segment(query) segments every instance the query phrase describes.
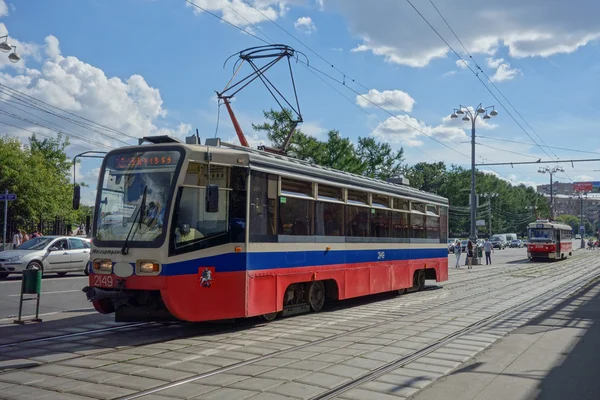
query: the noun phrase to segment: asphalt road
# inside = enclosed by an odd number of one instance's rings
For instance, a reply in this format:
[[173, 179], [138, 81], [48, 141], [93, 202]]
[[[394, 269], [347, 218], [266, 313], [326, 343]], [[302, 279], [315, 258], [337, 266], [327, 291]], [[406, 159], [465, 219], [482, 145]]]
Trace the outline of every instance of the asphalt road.
[[[67, 310], [72, 311], [92, 308], [91, 304], [87, 302], [85, 294], [80, 290], [88, 284], [88, 278], [82, 273], [71, 273], [64, 277], [59, 277], [54, 274], [48, 274], [43, 277], [42, 282], [42, 290], [40, 304], [40, 314], [54, 313]], [[11, 275], [6, 280], [0, 281], [0, 320], [14, 317], [18, 314], [21, 284], [21, 277], [17, 275]], [[35, 314], [35, 300], [23, 302], [23, 316], [31, 315]], [[32, 295], [25, 295], [25, 297], [35, 297]]]

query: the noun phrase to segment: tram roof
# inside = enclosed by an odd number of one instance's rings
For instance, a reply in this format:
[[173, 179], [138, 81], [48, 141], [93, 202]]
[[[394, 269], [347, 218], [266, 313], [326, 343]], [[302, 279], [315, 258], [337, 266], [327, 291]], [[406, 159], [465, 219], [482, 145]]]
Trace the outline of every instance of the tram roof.
[[[250, 167], [254, 169], [304, 180], [308, 177], [315, 181], [321, 180], [328, 184], [335, 184], [348, 187], [354, 187], [358, 190], [368, 190], [384, 192], [390, 195], [405, 196], [424, 201], [447, 205], [449, 200], [441, 196], [420, 190], [409, 186], [367, 177], [322, 166], [309, 162], [286, 156], [221, 142], [221, 146], [209, 146], [211, 152], [220, 152], [227, 153], [234, 152], [247, 154]], [[191, 145], [184, 145], [195, 151], [205, 150], [207, 146]]]
[[528, 228], [546, 228], [550, 229], [553, 228], [557, 228], [563, 230], [567, 230], [571, 231], [572, 227], [569, 225], [564, 224], [555, 222], [553, 222], [546, 220], [539, 220], [534, 222], [533, 222], [528, 225]]

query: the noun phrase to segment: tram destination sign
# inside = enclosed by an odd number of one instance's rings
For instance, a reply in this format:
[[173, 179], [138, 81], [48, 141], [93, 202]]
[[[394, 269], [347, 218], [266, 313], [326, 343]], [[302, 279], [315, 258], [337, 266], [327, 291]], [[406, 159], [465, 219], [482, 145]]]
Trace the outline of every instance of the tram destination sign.
[[575, 191], [593, 193], [600, 193], [600, 181], [597, 181], [593, 182], [576, 182], [573, 184], [573, 188]]

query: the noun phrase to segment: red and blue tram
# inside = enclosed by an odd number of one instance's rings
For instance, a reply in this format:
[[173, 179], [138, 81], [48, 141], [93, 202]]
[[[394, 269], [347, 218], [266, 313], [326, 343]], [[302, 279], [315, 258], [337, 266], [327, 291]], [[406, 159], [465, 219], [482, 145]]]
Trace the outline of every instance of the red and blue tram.
[[145, 144], [113, 150], [104, 158], [98, 182], [88, 287], [83, 290], [99, 313], [115, 313], [116, 321], [169, 320], [203, 321], [258, 316], [268, 320], [278, 315], [321, 309], [326, 299], [344, 299], [384, 292], [423, 288], [427, 278], [440, 282], [448, 279], [447, 241], [448, 223], [448, 199], [409, 187], [321, 167], [299, 160], [211, 140], [207, 145], [185, 144], [170, 137], [148, 137]]
[[528, 242], [527, 246], [528, 256], [529, 260], [538, 259], [563, 259], [573, 254], [572, 241], [573, 237], [572, 232], [572, 228], [568, 225], [547, 221], [549, 220], [539, 220], [528, 225]]

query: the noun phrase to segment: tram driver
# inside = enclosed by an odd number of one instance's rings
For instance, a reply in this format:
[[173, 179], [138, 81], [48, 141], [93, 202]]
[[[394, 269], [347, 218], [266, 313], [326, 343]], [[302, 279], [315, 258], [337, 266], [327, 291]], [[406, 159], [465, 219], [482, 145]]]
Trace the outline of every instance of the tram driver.
[[176, 243], [182, 243], [204, 238], [204, 235], [194, 228], [190, 227], [190, 223], [181, 223], [178, 230], [176, 230]]

